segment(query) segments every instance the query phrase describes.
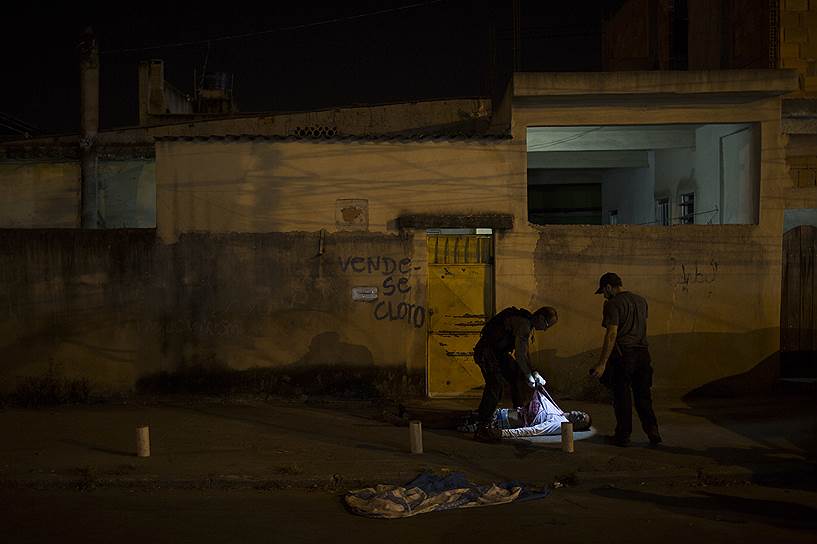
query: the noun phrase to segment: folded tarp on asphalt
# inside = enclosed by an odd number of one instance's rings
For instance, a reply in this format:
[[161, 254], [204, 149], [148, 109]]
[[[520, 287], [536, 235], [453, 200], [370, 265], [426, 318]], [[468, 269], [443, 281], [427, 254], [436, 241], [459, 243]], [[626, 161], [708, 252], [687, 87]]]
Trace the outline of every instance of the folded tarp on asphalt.
[[348, 507], [356, 514], [368, 517], [383, 518], [401, 518], [434, 511], [502, 504], [515, 501], [542, 498], [548, 495], [548, 490], [530, 490], [518, 482], [509, 482], [497, 484], [477, 485], [468, 481], [462, 473], [453, 473], [446, 475], [438, 475], [431, 473], [424, 473], [403, 486], [389, 485], [380, 485], [350, 492], [344, 499]]

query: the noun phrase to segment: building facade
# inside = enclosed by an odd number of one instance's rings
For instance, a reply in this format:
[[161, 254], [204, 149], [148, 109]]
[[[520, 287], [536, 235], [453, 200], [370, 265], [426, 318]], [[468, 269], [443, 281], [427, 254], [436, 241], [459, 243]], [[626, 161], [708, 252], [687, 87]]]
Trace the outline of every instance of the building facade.
[[[395, 134], [249, 134], [205, 124], [181, 133], [154, 133], [155, 228], [107, 230], [4, 229], [4, 339], [9, 362], [1, 371], [6, 389], [22, 377], [54, 372], [85, 378], [102, 390], [126, 390], [153, 376], [183, 371], [250, 373], [262, 368], [282, 374], [357, 375], [378, 390], [397, 388], [410, 394], [446, 396], [477, 395], [482, 379], [470, 353], [484, 319], [503, 306], [557, 306], [560, 325], [535, 339], [534, 360], [559, 392], [590, 395], [596, 385], [586, 377], [601, 342], [601, 300], [593, 294], [599, 274], [612, 270], [650, 301], [650, 340], [655, 358], [656, 386], [682, 393], [743, 375], [767, 385], [778, 364], [784, 210], [794, 188], [786, 167], [780, 111], [781, 96], [798, 89], [798, 76], [791, 71], [756, 70], [737, 72], [625, 72], [613, 74], [517, 74], [493, 122], [511, 127], [505, 134], [484, 131], [453, 134], [408, 129]], [[718, 221], [657, 224], [652, 204], [662, 180], [710, 160], [712, 171], [739, 170], [749, 210], [741, 217], [717, 214]], [[609, 179], [598, 184], [604, 201], [618, 195], [621, 218], [628, 203], [646, 199], [652, 221], [611, 224], [609, 207], [589, 208], [600, 217], [593, 224], [564, 221], [575, 210], [562, 207], [546, 221], [532, 221], [531, 197], [540, 187], [564, 189], [578, 184], [558, 181], [603, 170]], [[6, 226], [72, 227], [67, 214], [55, 215], [39, 205], [49, 193], [31, 191], [30, 223]], [[30, 160], [31, 179], [73, 180], [71, 169]], [[699, 202], [704, 201], [705, 175], [693, 173], [685, 178]], [[621, 180], [652, 172], [646, 195]], [[745, 126], [751, 135], [736, 141], [734, 168], [729, 161], [729, 135], [742, 133]], [[707, 127], [728, 127], [717, 139], [701, 137]]]

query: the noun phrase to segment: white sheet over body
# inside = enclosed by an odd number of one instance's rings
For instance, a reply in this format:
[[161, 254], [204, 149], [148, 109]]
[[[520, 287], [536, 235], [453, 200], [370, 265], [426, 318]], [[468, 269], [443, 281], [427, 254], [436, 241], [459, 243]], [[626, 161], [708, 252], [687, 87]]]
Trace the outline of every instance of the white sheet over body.
[[517, 428], [501, 428], [502, 438], [521, 438], [548, 435], [559, 435], [561, 431], [561, 423], [569, 421], [563, 415], [563, 411], [543, 387], [538, 387], [534, 393], [531, 403], [526, 407], [519, 410], [520, 416], [525, 426]]

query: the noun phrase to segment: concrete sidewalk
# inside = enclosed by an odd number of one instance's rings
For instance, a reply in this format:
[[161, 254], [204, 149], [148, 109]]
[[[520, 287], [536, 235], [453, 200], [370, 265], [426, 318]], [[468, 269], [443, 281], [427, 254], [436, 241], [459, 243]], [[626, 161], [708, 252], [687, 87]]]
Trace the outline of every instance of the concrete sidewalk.
[[[646, 447], [646, 438], [637, 430], [630, 448], [618, 448], [604, 444], [600, 436], [576, 443], [576, 453], [562, 453], [559, 444], [531, 445], [517, 443], [483, 444], [453, 430], [427, 428], [424, 432], [424, 455], [409, 454], [408, 428], [388, 421], [381, 406], [363, 402], [221, 402], [196, 399], [173, 399], [147, 404], [115, 404], [30, 410], [0, 409], [0, 487], [259, 488], [314, 488], [347, 489], [379, 483], [404, 483], [423, 470], [462, 471], [478, 482], [518, 480], [534, 485], [663, 480], [694, 485], [743, 482], [816, 490], [817, 415], [813, 395], [742, 400], [703, 401], [692, 405], [680, 401], [660, 400], [655, 403], [665, 443], [657, 449]], [[407, 405], [408, 414], [425, 416], [433, 428], [433, 415], [474, 408], [477, 400], [465, 401], [418, 401]], [[599, 435], [610, 433], [614, 425], [611, 406], [565, 401], [562, 407], [583, 409], [591, 413]], [[135, 426], [149, 423], [152, 455], [148, 458], [135, 457]]]

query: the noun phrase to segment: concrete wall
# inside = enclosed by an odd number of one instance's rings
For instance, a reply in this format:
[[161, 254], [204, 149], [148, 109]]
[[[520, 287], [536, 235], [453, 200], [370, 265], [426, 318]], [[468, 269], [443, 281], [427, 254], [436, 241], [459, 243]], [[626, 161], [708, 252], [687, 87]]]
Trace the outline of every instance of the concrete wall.
[[758, 185], [757, 174], [758, 168], [755, 154], [757, 147], [753, 131], [749, 129], [744, 129], [737, 132], [721, 137], [721, 183], [722, 187], [721, 222], [725, 224], [750, 224], [757, 221], [757, 193]]
[[601, 318], [602, 300], [593, 293], [600, 273], [616, 270], [629, 288], [644, 295], [650, 303], [649, 333], [655, 361], [655, 382], [658, 387], [686, 391], [772, 364], [779, 347], [779, 329], [783, 203], [780, 196], [791, 186], [784, 165], [780, 131], [779, 98], [734, 105], [701, 102], [667, 108], [658, 103], [606, 105], [596, 103], [548, 106], [545, 101], [538, 105], [528, 101], [516, 108], [513, 126], [514, 144], [524, 148], [527, 126], [660, 124], [667, 123], [761, 123], [761, 209], [759, 225], [686, 225], [670, 228], [643, 226], [551, 226], [520, 228], [500, 238], [497, 248], [497, 307], [520, 303], [533, 307], [549, 303], [560, 309], [560, 324], [538, 338], [537, 357], [554, 387], [576, 394], [592, 386], [586, 371], [595, 362], [602, 339]]
[[[612, 269], [651, 303], [649, 327], [658, 387], [683, 392], [769, 364], [779, 347], [780, 275], [784, 196], [791, 183], [784, 169], [778, 98], [733, 105], [699, 101], [693, 104], [574, 102], [550, 106], [529, 101], [515, 109], [512, 142], [439, 141], [425, 142], [378, 142], [164, 141], [156, 144], [157, 230], [143, 232], [1, 231], [4, 261], [0, 267], [0, 335], [4, 355], [2, 385], [57, 365], [66, 375], [89, 376], [103, 387], [126, 388], [143, 375], [195, 365], [241, 370], [258, 366], [291, 369], [333, 364], [349, 369], [388, 368], [421, 375], [425, 367], [426, 329], [398, 319], [380, 319], [372, 304], [351, 301], [352, 286], [382, 286], [389, 276], [368, 262], [410, 259], [405, 275], [412, 290], [388, 302], [425, 305], [425, 241], [422, 231], [397, 231], [395, 218], [408, 213], [438, 214], [513, 213], [514, 229], [496, 233], [496, 307], [554, 305], [560, 310], [560, 325], [536, 338], [535, 359], [559, 394], [581, 395], [594, 385], [586, 376], [601, 343], [601, 298], [593, 294], [599, 274]], [[672, 229], [644, 226], [531, 226], [526, 223], [526, 127], [551, 126], [759, 122], [761, 134], [761, 209], [759, 225], [687, 225]]]
[[654, 152], [649, 152], [649, 167], [643, 168], [609, 169], [605, 175], [602, 187], [603, 215], [603, 222], [609, 224], [609, 210], [618, 210], [618, 224], [645, 224], [652, 223], [655, 219], [655, 208], [654, 193], [656, 174]]
[[[176, 371], [198, 366], [217, 371], [264, 367], [294, 374], [306, 368], [337, 368], [351, 374], [390, 368], [401, 375], [424, 375], [425, 332], [406, 321], [375, 318], [373, 304], [352, 301], [352, 286], [381, 286], [390, 274], [360, 266], [355, 257], [390, 259], [397, 263], [409, 258], [411, 272], [396, 272], [410, 289], [407, 294], [381, 295], [381, 300], [397, 305], [401, 301], [424, 303], [425, 252], [415, 253], [413, 238], [386, 234], [346, 233], [322, 236], [318, 233], [231, 234], [185, 234], [173, 245], [160, 244], [152, 230], [85, 231], [75, 230], [17, 230], [0, 230], [0, 350], [4, 353], [0, 367], [0, 392], [15, 388], [25, 377], [55, 375], [63, 379], [87, 378], [95, 392], [130, 390], [138, 379], [163, 371]], [[310, 379], [320, 381], [323, 377], [316, 372]]]
[[120, 161], [107, 161], [99, 163], [99, 177], [103, 195], [103, 204], [107, 228], [154, 228], [156, 224], [156, 201], [155, 162], [151, 160], [124, 160]]
[[[629, 193], [621, 194], [614, 190], [617, 185], [606, 186], [605, 194], [611, 197], [609, 204], [605, 203], [605, 209], [618, 207], [631, 210], [628, 215], [640, 218], [636, 221], [631, 221], [620, 214], [619, 223], [645, 224], [654, 220], [655, 200], [659, 198], [670, 198], [673, 224], [677, 224], [678, 219], [681, 215], [680, 195], [689, 192], [695, 192], [695, 224], [751, 224], [757, 221], [757, 196], [756, 139], [752, 127], [741, 124], [726, 124], [721, 125], [706, 125], [695, 130], [695, 148], [662, 149], [654, 151], [654, 183], [649, 171], [611, 171], [609, 180], [624, 179], [628, 180]], [[729, 138], [722, 159], [721, 150], [721, 138]], [[636, 199], [626, 197], [636, 195]]]
[[[703, 211], [713, 209], [715, 204], [722, 213], [718, 214], [699, 216], [705, 222], [711, 218], [713, 223], [754, 222], [755, 218], [754, 209], [745, 210], [748, 204], [744, 201], [740, 207], [735, 205], [738, 196], [733, 179], [725, 184], [730, 188], [723, 193], [724, 200], [729, 200], [729, 213], [724, 216], [723, 211], [725, 203], [721, 201], [721, 172], [731, 172], [738, 169], [737, 157], [728, 165], [721, 165], [721, 139], [746, 128], [743, 124], [725, 124], [723, 125], [706, 125], [696, 130], [696, 144], [694, 160], [695, 185], [699, 188], [701, 203], [700, 207], [697, 201], [699, 197], [696, 192], [696, 209]], [[748, 194], [754, 193], [756, 189], [753, 185]], [[710, 207], [705, 207], [704, 201]]]
[[[0, 162], [0, 186], [4, 194], [0, 207], [0, 228], [79, 228], [80, 184], [80, 171], [78, 162], [68, 161], [31, 160]], [[123, 160], [119, 161], [100, 161], [98, 168], [107, 228], [153, 228], [156, 224], [155, 213], [155, 162], [151, 160]]]
[[[655, 152], [655, 195], [651, 206], [655, 208], [655, 198], [669, 198], [672, 212], [672, 219], [674, 224], [681, 215], [678, 205], [680, 192], [694, 191], [696, 200], [695, 204], [696, 209], [705, 210], [713, 209], [717, 206], [717, 202], [713, 202], [701, 191], [701, 187], [697, 182], [694, 158], [696, 150], [688, 148], [676, 149], [659, 150]], [[719, 191], [710, 191], [715, 195], [719, 195]]]
[[331, 109], [318, 111], [283, 113], [279, 114], [251, 113], [227, 117], [210, 114], [188, 114], [147, 115], [143, 123], [155, 126], [104, 131], [100, 137], [107, 143], [116, 143], [138, 141], [152, 141], [152, 137], [240, 134], [267, 135], [293, 135], [304, 136], [322, 131], [346, 135], [362, 135], [387, 134], [413, 130], [463, 131], [468, 132], [483, 129], [491, 122], [491, 100], [474, 98], [429, 101]]
[[780, 38], [779, 43], [780, 67], [795, 69], [800, 73], [800, 90], [794, 96], [817, 96], [817, 0], [783, 0], [779, 2], [780, 8]]
[[7, 161], [0, 163], [0, 190], [4, 196], [0, 200], [0, 228], [66, 228], [79, 227], [80, 178], [79, 164], [75, 162], [21, 161]]
[[[508, 144], [454, 141], [434, 143], [384, 143], [240, 142], [230, 143], [164, 142], [157, 145], [159, 224], [157, 231], [0, 231], [6, 252], [0, 279], [0, 336], [8, 362], [0, 367], [0, 384], [9, 388], [26, 376], [39, 376], [55, 366], [64, 377], [88, 377], [97, 389], [128, 390], [140, 378], [162, 371], [179, 371], [196, 366], [237, 371], [262, 367], [293, 373], [305, 368], [336, 367], [352, 373], [391, 369], [422, 386], [426, 367], [426, 323], [399, 319], [398, 307], [404, 303], [425, 308], [426, 252], [424, 233], [398, 232], [393, 223], [402, 213], [524, 213], [525, 177], [512, 168], [525, 168], [523, 159], [512, 160]], [[377, 303], [353, 302], [352, 287], [379, 287]], [[142, 179], [146, 165], [117, 163], [117, 180], [133, 168]], [[347, 205], [365, 215], [365, 222], [347, 221]], [[392, 292], [386, 287], [400, 283], [404, 292]]]
[[464, 141], [363, 143], [306, 141], [302, 142], [237, 141], [233, 142], [186, 142], [164, 141], [157, 143], [157, 214], [159, 235], [165, 242], [173, 242], [183, 232], [274, 232], [336, 230], [346, 230], [340, 210], [348, 200], [366, 200], [366, 230], [373, 232], [395, 232], [395, 221], [400, 215], [413, 213], [436, 214], [510, 213], [523, 221], [527, 214], [524, 149], [501, 142]]
[[817, 97], [817, 0], [783, 0], [779, 2], [780, 16], [779, 66], [796, 70], [799, 76], [799, 88], [786, 97], [800, 100], [786, 100], [790, 103], [802, 102], [799, 106], [784, 106], [784, 111], [792, 109], [799, 112], [794, 115], [789, 113], [783, 125], [789, 135], [787, 146], [787, 161], [794, 188], [787, 199], [787, 206], [794, 208], [804, 208], [817, 207], [817, 119], [814, 101]]

